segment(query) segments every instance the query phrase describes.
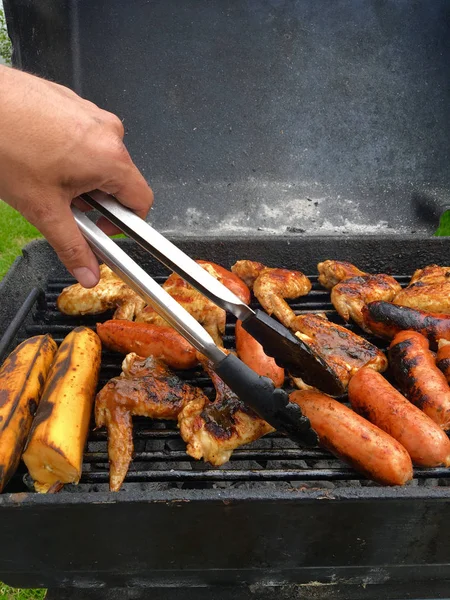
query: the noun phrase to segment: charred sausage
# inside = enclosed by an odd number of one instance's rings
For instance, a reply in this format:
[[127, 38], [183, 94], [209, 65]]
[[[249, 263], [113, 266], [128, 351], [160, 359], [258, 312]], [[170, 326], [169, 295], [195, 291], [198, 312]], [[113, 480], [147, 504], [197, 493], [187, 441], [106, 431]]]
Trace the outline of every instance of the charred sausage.
[[441, 465], [450, 466], [450, 440], [440, 427], [423, 412], [411, 403], [399, 392], [379, 373], [367, 368], [362, 368], [351, 379], [348, 390], [348, 395], [351, 406], [359, 414], [393, 437], [405, 447], [415, 464], [426, 467], [435, 467]]
[[106, 348], [125, 354], [133, 352], [143, 357], [154, 356], [161, 359], [170, 367], [176, 369], [186, 369], [193, 368], [198, 362], [195, 348], [178, 333], [173, 328], [141, 322], [136, 322], [121, 320], [111, 320], [97, 324], [97, 333]]
[[290, 394], [290, 400], [298, 404], [306, 417], [310, 420], [311, 426], [317, 434], [321, 445], [365, 475], [369, 478], [386, 485], [403, 485], [411, 479], [413, 474], [411, 458], [405, 448], [389, 435], [339, 402], [319, 392], [311, 391], [297, 391]]
[[389, 363], [395, 378], [401, 390], [410, 401], [417, 406], [444, 430], [448, 430], [450, 426], [450, 389], [443, 373], [437, 368], [433, 354], [429, 349], [428, 340], [418, 332], [410, 331], [403, 331], [396, 335], [389, 348]]
[[446, 339], [450, 340], [450, 316], [436, 313], [431, 313], [424, 311], [394, 304], [390, 302], [380, 301], [375, 301], [367, 304], [362, 310], [365, 327], [376, 335], [389, 339], [392, 339], [399, 332], [405, 330], [411, 330], [420, 332], [427, 337], [432, 345], [436, 346], [438, 339]]
[[236, 340], [236, 347], [237, 353], [240, 359], [255, 372], [262, 376], [269, 377], [273, 382], [276, 387], [281, 387], [284, 382], [284, 369], [278, 366], [273, 358], [266, 355], [261, 344], [254, 339], [242, 326], [241, 321], [237, 321], [235, 330]]
[[438, 343], [438, 351], [436, 357], [436, 363], [438, 367], [443, 373], [446, 379], [450, 384], [450, 341], [440, 339]]

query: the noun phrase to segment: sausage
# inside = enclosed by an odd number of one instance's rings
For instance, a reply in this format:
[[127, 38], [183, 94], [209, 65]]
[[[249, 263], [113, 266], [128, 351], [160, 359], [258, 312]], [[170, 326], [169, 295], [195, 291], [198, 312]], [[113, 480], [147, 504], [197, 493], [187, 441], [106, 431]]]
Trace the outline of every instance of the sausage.
[[367, 368], [361, 368], [351, 380], [348, 389], [348, 396], [351, 406], [356, 412], [400, 442], [407, 450], [414, 464], [425, 467], [450, 466], [450, 440], [440, 427], [423, 412], [411, 403], [399, 392], [379, 373]]
[[412, 331], [403, 331], [396, 335], [389, 348], [389, 361], [392, 372], [402, 392], [411, 402], [417, 406], [444, 430], [448, 430], [450, 426], [450, 389], [444, 375], [436, 366], [434, 356], [430, 350], [428, 341], [422, 334]]
[[356, 470], [362, 473], [371, 479], [385, 485], [403, 485], [412, 479], [413, 474], [411, 458], [405, 448], [389, 435], [339, 402], [322, 393], [314, 391], [296, 391], [290, 394], [290, 401], [294, 402], [299, 405], [303, 413], [310, 421], [311, 426], [317, 434], [321, 445], [327, 449], [333, 454], [348, 463]]
[[278, 366], [273, 358], [266, 355], [261, 344], [250, 335], [243, 327], [241, 321], [237, 320], [235, 331], [236, 339], [236, 348], [239, 358], [248, 366], [259, 375], [267, 377], [271, 379], [276, 387], [280, 387], [283, 385], [285, 376], [284, 369]]
[[97, 333], [105, 347], [123, 354], [133, 352], [143, 357], [154, 356], [161, 359], [170, 367], [176, 369], [187, 369], [192, 368], [198, 364], [195, 348], [178, 333], [173, 328], [141, 322], [136, 322], [121, 320], [111, 320], [97, 324]]
[[450, 383], [450, 341], [445, 340], [441, 339], [438, 343], [438, 351], [436, 357], [436, 364], [443, 373], [446, 378], [447, 382]]
[[209, 261], [197, 260], [198, 264], [207, 266], [210, 265], [215, 272], [219, 275], [218, 280], [232, 292], [242, 300], [245, 304], [249, 304], [251, 297], [251, 293], [249, 287], [245, 284], [243, 280], [234, 273], [215, 263]]
[[398, 332], [405, 330], [409, 330], [418, 331], [428, 338], [433, 347], [436, 347], [437, 339], [445, 339], [450, 340], [450, 316], [445, 314], [433, 313], [394, 304], [390, 302], [380, 301], [368, 303], [362, 310], [364, 323], [368, 330], [381, 337], [389, 339], [393, 339]]

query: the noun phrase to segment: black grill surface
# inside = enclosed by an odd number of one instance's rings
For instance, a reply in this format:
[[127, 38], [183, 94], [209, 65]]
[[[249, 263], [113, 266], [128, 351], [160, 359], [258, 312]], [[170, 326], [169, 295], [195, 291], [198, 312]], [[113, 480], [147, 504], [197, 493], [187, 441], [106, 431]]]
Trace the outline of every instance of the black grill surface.
[[[135, 455], [122, 490], [145, 486], [163, 490], [172, 487], [195, 489], [268, 485], [289, 488], [309, 487], [364, 486], [377, 485], [365, 479], [325, 450], [300, 448], [284, 436], [274, 433], [234, 451], [230, 462], [219, 468], [192, 459], [185, 453], [185, 445], [177, 430], [175, 422], [153, 420], [146, 418], [134, 418]], [[32, 320], [24, 329], [18, 339], [49, 332], [58, 343], [75, 327], [82, 324], [95, 328], [95, 323], [111, 317], [112, 313], [94, 316], [69, 317], [60, 313], [56, 307], [56, 299], [63, 288], [73, 283], [73, 279], [60, 278], [50, 280], [32, 310]], [[66, 486], [66, 492], [107, 491], [109, 474], [106, 429], [95, 430], [93, 420], [85, 454], [82, 477], [79, 486]], [[314, 287], [308, 295], [290, 304], [297, 313], [322, 312], [333, 322], [344, 324], [331, 304], [329, 292], [320, 287], [316, 275], [309, 275]], [[416, 467], [411, 486], [450, 485], [450, 468], [425, 469]], [[99, 389], [111, 378], [120, 374], [123, 356], [103, 349]], [[205, 390], [208, 394], [212, 393], [211, 382], [202, 370], [178, 371], [181, 377]], [[9, 484], [7, 492], [27, 491], [29, 484], [23, 465]], [[234, 317], [228, 316], [224, 346], [234, 348]], [[370, 341], [385, 350], [386, 343], [376, 337], [369, 337]], [[395, 278], [405, 286], [411, 275], [401, 275]], [[348, 328], [363, 334], [354, 324], [347, 324]], [[165, 280], [165, 275], [154, 278], [161, 283]]]

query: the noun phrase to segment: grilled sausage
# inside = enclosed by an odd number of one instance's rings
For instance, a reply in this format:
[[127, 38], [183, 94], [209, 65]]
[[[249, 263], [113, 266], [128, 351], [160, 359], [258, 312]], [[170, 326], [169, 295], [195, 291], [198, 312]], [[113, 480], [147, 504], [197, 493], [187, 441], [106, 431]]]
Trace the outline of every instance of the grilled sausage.
[[447, 380], [450, 384], [450, 341], [445, 340], [441, 339], [438, 343], [438, 351], [436, 357], [436, 363], [438, 367], [443, 373]]
[[367, 368], [362, 368], [351, 379], [348, 390], [348, 395], [352, 408], [359, 414], [393, 437], [405, 447], [415, 464], [426, 467], [435, 467], [441, 465], [450, 466], [450, 440], [440, 427], [418, 408], [412, 404], [399, 392], [379, 373]]
[[196, 260], [201, 265], [210, 265], [219, 276], [218, 280], [246, 304], [249, 304], [251, 297], [250, 289], [238, 275], [213, 262], [201, 260]]
[[392, 339], [399, 331], [408, 330], [418, 331], [428, 338], [433, 347], [435, 347], [438, 339], [445, 339], [450, 340], [450, 316], [445, 314], [433, 313], [398, 305], [389, 302], [379, 301], [375, 301], [367, 304], [362, 310], [363, 317], [366, 328], [381, 337]]
[[271, 379], [276, 387], [281, 387], [284, 382], [284, 369], [278, 366], [273, 358], [266, 355], [261, 344], [250, 335], [242, 326], [241, 321], [237, 321], [235, 330], [236, 340], [236, 348], [239, 358], [248, 366], [259, 375], [267, 377]]
[[103, 323], [97, 323], [97, 333], [106, 348], [125, 354], [133, 352], [143, 357], [154, 356], [161, 359], [170, 367], [176, 369], [186, 369], [193, 368], [198, 362], [194, 347], [172, 328], [140, 322], [136, 322], [121, 320], [110, 320]]
[[418, 332], [410, 331], [403, 331], [396, 335], [389, 348], [389, 363], [395, 378], [404, 394], [411, 402], [417, 406], [443, 429], [447, 431], [450, 427], [450, 389], [443, 373], [437, 368], [433, 354], [429, 349], [428, 340]]
[[411, 479], [413, 474], [410, 456], [404, 447], [385, 432], [355, 413], [350, 409], [322, 393], [313, 391], [297, 391], [290, 394], [290, 400], [298, 404], [306, 417], [310, 420], [311, 426], [317, 434], [321, 445], [340, 458], [371, 479], [385, 485], [403, 485]]

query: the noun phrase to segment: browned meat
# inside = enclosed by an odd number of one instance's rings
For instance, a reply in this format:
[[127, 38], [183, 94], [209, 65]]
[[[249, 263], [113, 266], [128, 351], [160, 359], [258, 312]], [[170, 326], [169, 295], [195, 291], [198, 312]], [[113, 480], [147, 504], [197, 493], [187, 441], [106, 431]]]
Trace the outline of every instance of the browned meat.
[[267, 269], [267, 267], [261, 263], [253, 261], [247, 260], [239, 260], [231, 267], [231, 271], [244, 281], [249, 288], [252, 289], [255, 281], [262, 271]]
[[114, 318], [133, 320], [136, 315], [144, 308], [145, 302], [120, 279], [103, 263], [100, 267], [100, 281], [94, 288], [86, 289], [79, 284], [75, 284], [64, 289], [59, 296], [57, 300], [57, 307], [62, 313], [72, 315], [99, 314], [115, 308]]
[[383, 274], [370, 275], [361, 271], [349, 263], [329, 260], [318, 265], [320, 283], [331, 290], [331, 301], [339, 314], [346, 322], [351, 318], [363, 329], [370, 332], [362, 313], [365, 306], [368, 302], [379, 301], [392, 301], [401, 290], [401, 286], [393, 277]]
[[444, 339], [440, 339], [438, 345], [438, 351], [436, 357], [436, 364], [438, 368], [442, 371], [448, 383], [450, 384], [450, 342]]
[[132, 352], [124, 359], [121, 376], [111, 379], [97, 395], [95, 405], [95, 419], [97, 427], [106, 426], [108, 433], [108, 452], [110, 463], [110, 491], [119, 491], [132, 459], [133, 448], [132, 425], [132, 416], [145, 416], [156, 419], [176, 420], [183, 407], [189, 402], [206, 401], [206, 397], [200, 389], [183, 382], [161, 362], [151, 357], [143, 359]]
[[416, 270], [408, 286], [397, 294], [393, 303], [416, 309], [432, 312], [450, 314], [450, 267], [434, 265], [430, 265], [422, 269]]
[[[343, 388], [347, 386], [351, 377], [360, 367], [367, 366], [378, 371], [384, 371], [387, 367], [387, 359], [380, 350], [361, 337], [340, 326], [331, 323], [325, 316], [312, 314], [296, 315], [290, 306], [286, 303], [285, 298], [293, 299], [309, 291], [310, 285], [309, 281], [302, 273], [283, 269], [264, 269], [253, 283], [253, 290], [258, 300], [269, 314], [274, 314], [285, 326], [290, 328], [295, 334], [313, 349], [315, 353], [323, 358], [341, 381]], [[252, 263], [248, 261], [239, 261], [239, 272], [244, 278], [246, 274], [245, 267], [252, 270]], [[316, 385], [320, 389], [320, 381]]]
[[273, 431], [273, 427], [259, 417], [240, 400], [224, 383], [210, 367], [207, 361], [203, 360], [203, 366], [210, 376], [216, 390], [215, 402], [211, 402], [205, 397], [199, 397], [185, 405], [178, 418], [178, 423], [183, 440], [187, 443], [187, 453], [197, 459], [203, 459], [215, 466], [220, 466], [228, 461], [234, 449], [258, 439], [264, 435]]
[[410, 331], [400, 331], [392, 341], [389, 348], [389, 360], [390, 368], [402, 392], [411, 402], [417, 406], [444, 430], [450, 430], [450, 389], [445, 376], [436, 366], [434, 354], [429, 350], [428, 340], [418, 332]]
[[[60, 311], [70, 315], [89, 314], [98, 314], [112, 308], [117, 307], [114, 318], [134, 320], [168, 327], [168, 324], [153, 308], [149, 306], [111, 271], [105, 264], [100, 266], [101, 278], [99, 284], [93, 288], [89, 289], [83, 288], [78, 284], [65, 288], [58, 298], [57, 304]], [[216, 305], [175, 274], [171, 274], [162, 287], [190, 313], [209, 333], [220, 346], [224, 332], [226, 316], [225, 311]], [[235, 274], [214, 263], [198, 260], [200, 265], [237, 295], [247, 304], [250, 300], [250, 291], [243, 281]]]
[[320, 262], [317, 266], [319, 274], [319, 283], [324, 287], [331, 290], [335, 285], [344, 280], [354, 277], [367, 275], [368, 274], [360, 270], [355, 266], [349, 262], [332, 260], [327, 260], [323, 262]]
[[393, 303], [379, 301], [381, 302], [372, 302], [363, 308], [363, 313], [366, 329], [381, 337], [392, 339], [399, 332], [405, 330], [411, 330], [416, 331], [427, 337], [432, 347], [436, 347], [437, 343], [439, 339], [445, 339], [450, 340], [450, 316], [445, 314], [432, 313], [399, 305]]

